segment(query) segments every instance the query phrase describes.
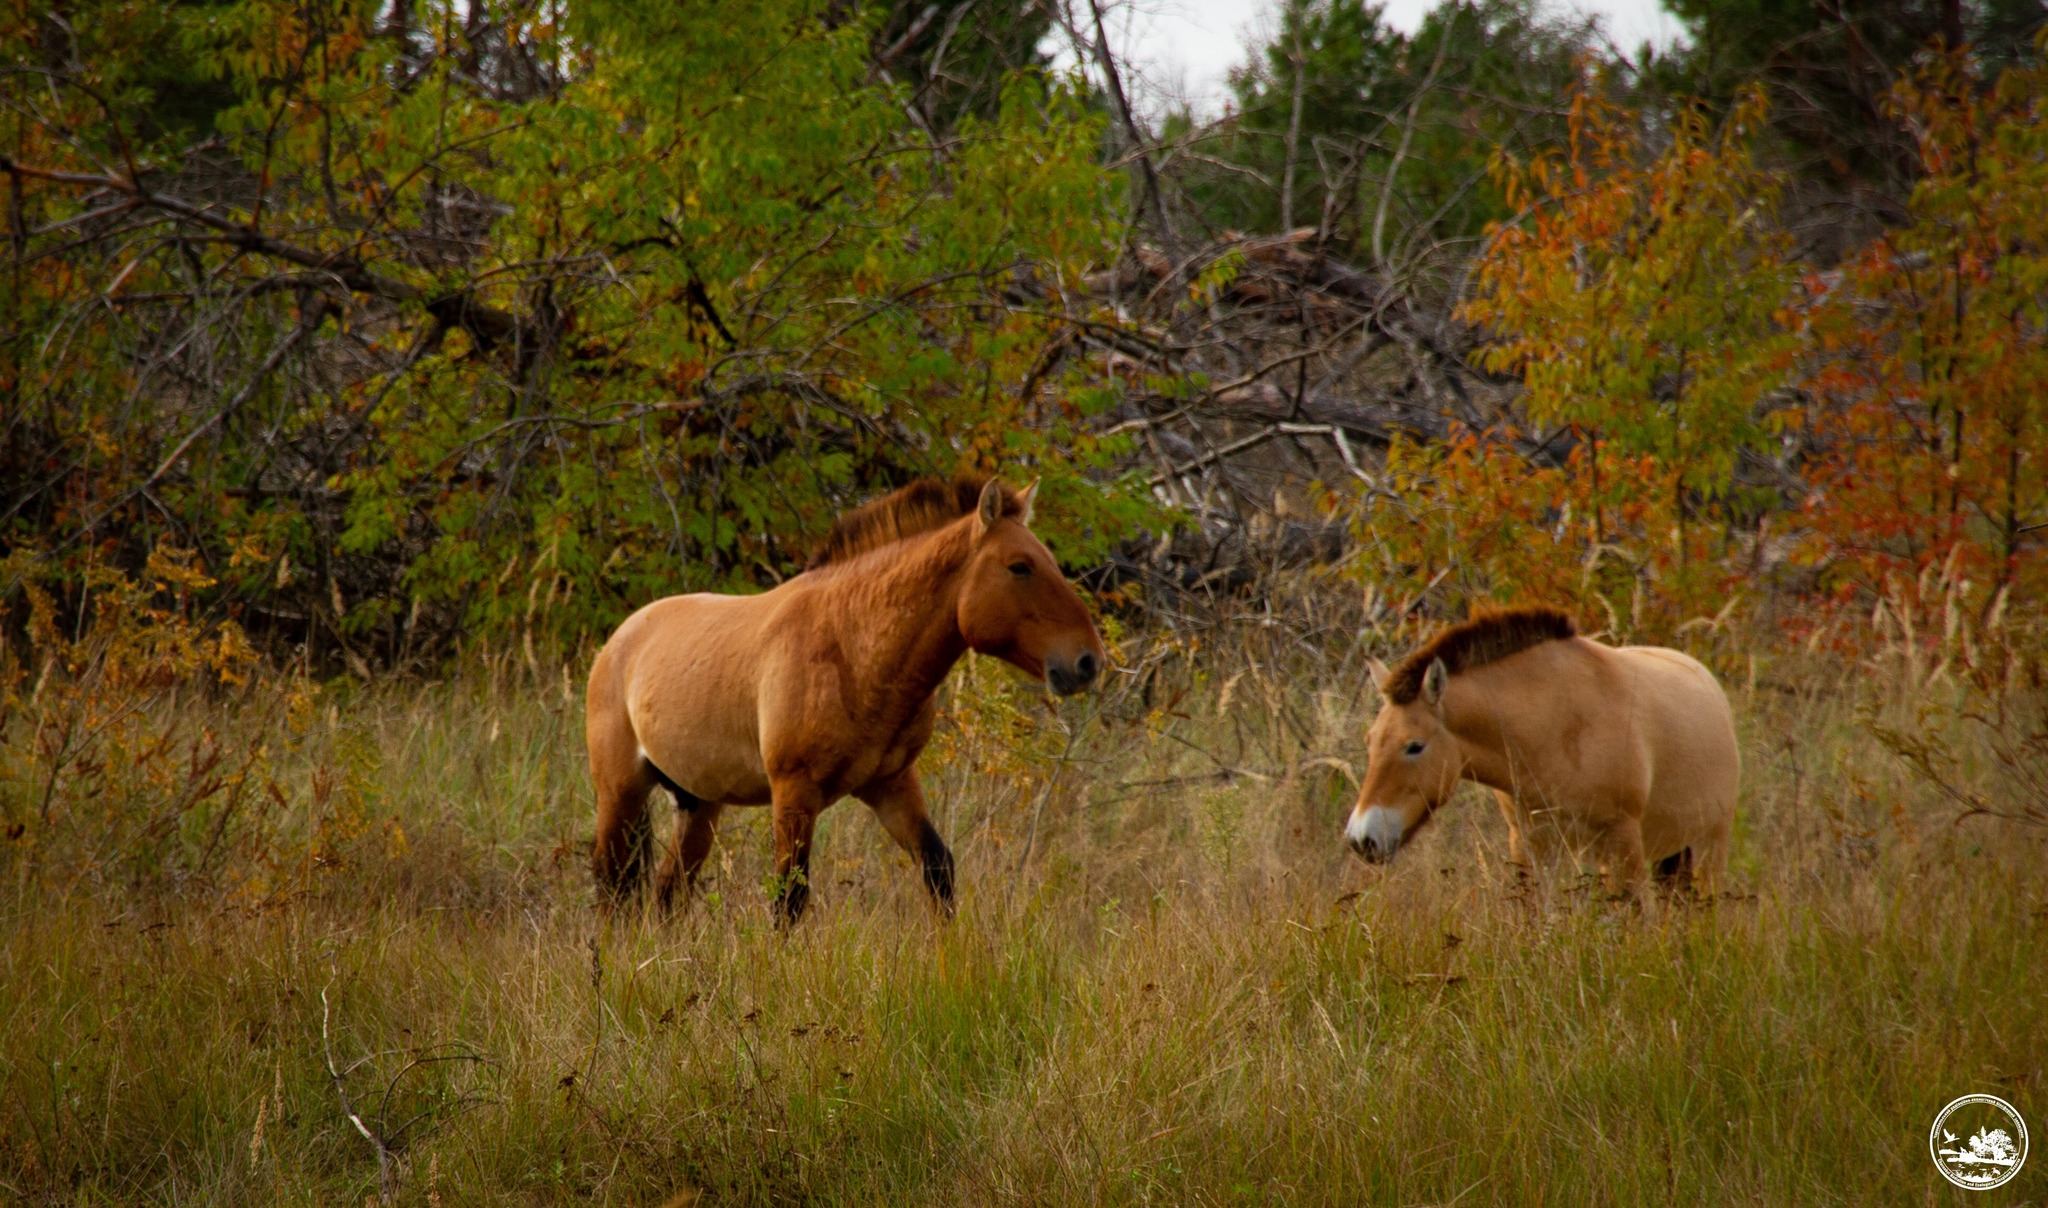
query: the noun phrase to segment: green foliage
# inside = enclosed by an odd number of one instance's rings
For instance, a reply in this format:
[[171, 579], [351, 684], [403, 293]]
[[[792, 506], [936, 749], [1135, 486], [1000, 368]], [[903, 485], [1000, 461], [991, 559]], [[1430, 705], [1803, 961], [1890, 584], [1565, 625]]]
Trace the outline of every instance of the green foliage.
[[[421, 613], [442, 632], [573, 640], [659, 593], [763, 584], [793, 572], [836, 510], [913, 476], [969, 468], [1047, 478], [1047, 521], [1062, 552], [1086, 558], [1148, 506], [1098, 485], [1109, 453], [1084, 424], [1109, 398], [1044, 370], [1081, 272], [1114, 254], [1118, 180], [1095, 163], [1101, 123], [1066, 84], [1032, 73], [1010, 76], [986, 114], [964, 113], [943, 150], [906, 113], [904, 88], [869, 81], [869, 26], [831, 22], [801, 0], [721, 9], [615, 0], [557, 8], [415, 4], [397, 31], [382, 6], [317, 0], [245, 0], [167, 10], [148, 22], [84, 21], [100, 38], [48, 87], [16, 81], [4, 139], [29, 172], [10, 177], [8, 202], [33, 233], [7, 294], [4, 377], [22, 388], [5, 469], [7, 543], [65, 559], [104, 543], [118, 559], [163, 534], [244, 572], [222, 577], [229, 602], [351, 655], [394, 658], [422, 646]], [[143, 120], [159, 98], [145, 38], [186, 48], [237, 101], [209, 118], [221, 149], [188, 151], [176, 122]], [[5, 34], [9, 56], [39, 53], [34, 30]]]

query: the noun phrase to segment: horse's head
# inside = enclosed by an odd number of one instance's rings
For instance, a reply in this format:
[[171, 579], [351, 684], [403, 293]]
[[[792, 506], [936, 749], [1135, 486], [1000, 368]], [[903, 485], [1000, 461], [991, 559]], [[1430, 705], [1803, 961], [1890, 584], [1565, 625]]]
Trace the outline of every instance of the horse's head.
[[1449, 676], [1444, 662], [1439, 658], [1430, 664], [1413, 699], [1398, 703], [1388, 692], [1389, 670], [1375, 659], [1370, 670], [1384, 702], [1367, 735], [1368, 766], [1364, 782], [1344, 832], [1350, 846], [1371, 863], [1390, 861], [1405, 839], [1414, 833], [1455, 789], [1465, 765], [1458, 744], [1443, 719], [1443, 692]]
[[1087, 609], [1060, 571], [1049, 550], [1028, 528], [1036, 483], [1021, 494], [1021, 511], [1009, 510], [1002, 486], [992, 478], [982, 490], [975, 518], [973, 549], [964, 573], [957, 615], [960, 632], [972, 650], [1006, 660], [1062, 695], [1079, 692], [1095, 680], [1107, 661], [1102, 643]]

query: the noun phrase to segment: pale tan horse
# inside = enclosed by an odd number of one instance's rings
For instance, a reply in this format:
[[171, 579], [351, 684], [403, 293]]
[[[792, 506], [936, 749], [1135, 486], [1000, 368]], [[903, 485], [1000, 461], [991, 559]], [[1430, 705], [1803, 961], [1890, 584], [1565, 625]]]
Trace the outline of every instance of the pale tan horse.
[[1714, 888], [1725, 867], [1739, 784], [1739, 757], [1730, 704], [1712, 673], [1684, 653], [1658, 647], [1611, 647], [1578, 635], [1570, 617], [1554, 609], [1535, 607], [1492, 613], [1446, 629], [1390, 670], [1374, 659], [1370, 668], [1384, 702], [1368, 733], [1368, 770], [1345, 833], [1352, 847], [1370, 862], [1388, 861], [1465, 779], [1492, 788], [1509, 829], [1509, 858], [1526, 868], [1532, 858], [1589, 855], [1608, 873], [1613, 889], [1637, 896], [1652, 863], [1661, 878]]
[[1018, 494], [989, 479], [922, 480], [839, 518], [805, 572], [758, 596], [695, 594], [656, 600], [624, 620], [594, 661], [588, 688], [586, 735], [597, 799], [595, 880], [613, 902], [639, 887], [651, 845], [646, 798], [658, 783], [674, 794], [681, 815], [657, 880], [658, 900], [668, 906], [679, 879], [691, 886], [711, 847], [719, 812], [728, 805], [770, 805], [780, 888], [777, 917], [792, 922], [807, 901], [807, 868], [815, 819], [823, 809], [848, 794], [868, 803], [889, 835], [921, 865], [925, 885], [942, 906], [951, 907], [954, 859], [930, 822], [914, 763], [933, 731], [935, 689], [968, 649], [1004, 659], [1065, 695], [1092, 683], [1106, 658], [1090, 615], [1028, 524], [1036, 485]]

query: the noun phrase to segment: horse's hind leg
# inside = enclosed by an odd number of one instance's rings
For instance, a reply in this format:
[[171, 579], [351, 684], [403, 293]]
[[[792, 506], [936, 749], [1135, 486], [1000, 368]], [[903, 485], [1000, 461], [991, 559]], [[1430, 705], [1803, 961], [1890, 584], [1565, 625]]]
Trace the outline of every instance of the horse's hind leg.
[[598, 891], [612, 905], [638, 892], [653, 850], [653, 827], [647, 823], [647, 795], [654, 782], [631, 734], [605, 733], [611, 728], [593, 724], [590, 728], [590, 778], [598, 790], [598, 836], [590, 848], [590, 868], [598, 880]]
[[597, 800], [596, 832], [592, 852], [592, 869], [601, 895], [611, 906], [637, 891], [648, 867], [652, 838], [645, 804], [654, 781], [623, 710], [603, 690], [607, 667], [603, 654], [594, 674], [585, 734]]
[[1643, 904], [1643, 889], [1648, 870], [1639, 819], [1625, 817], [1609, 827], [1602, 839], [1600, 855], [1608, 871], [1611, 892], [1620, 898]]
[[1693, 888], [1694, 874], [1694, 852], [1690, 846], [1657, 861], [1651, 869], [1660, 890], [1668, 895], [1679, 896], [1689, 896]]
[[1730, 838], [1730, 826], [1723, 824], [1693, 848], [1694, 856], [1692, 868], [1693, 882], [1700, 896], [1710, 900], [1719, 892], [1723, 883], [1729, 856]]
[[652, 836], [646, 805], [651, 782], [622, 777], [609, 782], [599, 779], [596, 837], [593, 846], [592, 869], [601, 894], [613, 905], [636, 893], [644, 876], [651, 852]]
[[698, 874], [713, 844], [716, 824], [722, 807], [677, 790], [676, 795], [678, 806], [677, 824], [666, 855], [656, 877], [656, 901], [665, 913], [671, 908], [678, 882], [682, 883], [685, 901], [693, 894]]

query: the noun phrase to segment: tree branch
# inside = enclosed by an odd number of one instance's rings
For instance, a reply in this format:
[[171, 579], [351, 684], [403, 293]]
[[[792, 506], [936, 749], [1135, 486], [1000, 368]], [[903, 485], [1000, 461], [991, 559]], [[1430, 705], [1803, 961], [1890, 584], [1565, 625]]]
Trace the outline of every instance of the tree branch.
[[68, 172], [22, 164], [0, 154], [0, 170], [62, 184], [83, 186], [120, 193], [143, 205], [217, 232], [231, 246], [326, 273], [351, 291], [399, 303], [420, 303], [428, 313], [450, 326], [463, 327], [484, 350], [509, 342], [529, 343], [539, 339], [538, 327], [520, 316], [478, 302], [469, 289], [434, 295], [408, 282], [377, 273], [347, 253], [318, 251], [281, 240], [215, 211], [214, 207], [157, 192], [118, 176]]

